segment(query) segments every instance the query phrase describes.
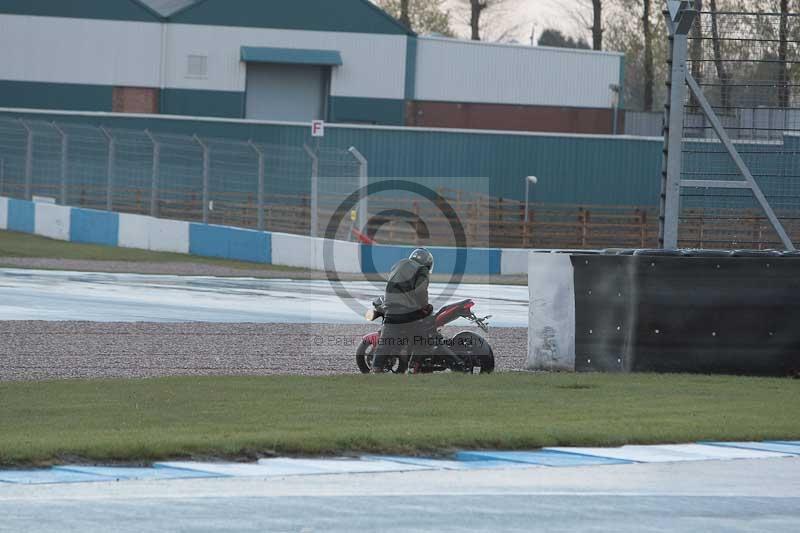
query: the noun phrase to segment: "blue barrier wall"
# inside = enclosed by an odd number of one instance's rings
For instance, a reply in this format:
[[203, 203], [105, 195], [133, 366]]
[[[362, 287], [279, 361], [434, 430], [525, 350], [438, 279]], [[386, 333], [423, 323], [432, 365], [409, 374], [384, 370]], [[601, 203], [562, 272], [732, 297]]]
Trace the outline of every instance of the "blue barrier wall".
[[9, 230], [26, 233], [33, 233], [35, 226], [35, 212], [34, 203], [15, 199], [8, 199], [8, 220], [7, 224]]
[[260, 263], [271, 263], [271, 237], [270, 233], [220, 226], [192, 223], [190, 227], [189, 240], [189, 249], [191, 254], [212, 257]]
[[70, 215], [70, 241], [81, 243], [113, 246], [117, 246], [118, 242], [119, 226], [119, 215], [113, 212], [109, 212], [86, 209], [72, 209]]
[[[35, 234], [78, 243], [135, 248], [157, 251], [168, 249], [177, 253], [188, 250], [190, 254], [263, 264], [272, 264], [320, 270], [321, 240], [299, 235], [276, 234], [275, 244], [272, 233], [233, 227], [182, 222], [189, 231], [181, 231], [175, 227], [179, 222], [140, 215], [133, 215], [73, 207], [47, 205], [48, 209], [39, 209], [34, 202], [0, 197], [4, 201], [0, 206], [3, 210], [7, 204], [7, 213], [0, 212], [2, 216], [7, 215], [7, 230], [17, 232]], [[516, 257], [521, 250], [471, 248], [463, 249], [461, 268], [457, 268], [460, 249], [444, 247], [429, 247], [435, 258], [435, 273], [484, 275], [525, 274], [523, 261], [511, 261], [504, 271], [501, 270], [504, 253]], [[409, 256], [414, 247], [402, 246], [374, 246], [340, 242], [346, 246], [333, 246], [334, 262], [342, 273], [387, 273], [396, 262]], [[294, 260], [281, 262], [273, 263], [273, 246], [284, 246], [289, 236], [293, 245], [308, 253], [294, 254]]]

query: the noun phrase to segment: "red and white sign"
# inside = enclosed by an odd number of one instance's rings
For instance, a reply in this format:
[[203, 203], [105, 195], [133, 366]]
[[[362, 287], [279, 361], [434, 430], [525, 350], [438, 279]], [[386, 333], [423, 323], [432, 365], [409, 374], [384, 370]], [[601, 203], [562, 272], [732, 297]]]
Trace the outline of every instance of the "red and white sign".
[[314, 120], [311, 125], [311, 129], [312, 137], [324, 137], [325, 122], [321, 120]]

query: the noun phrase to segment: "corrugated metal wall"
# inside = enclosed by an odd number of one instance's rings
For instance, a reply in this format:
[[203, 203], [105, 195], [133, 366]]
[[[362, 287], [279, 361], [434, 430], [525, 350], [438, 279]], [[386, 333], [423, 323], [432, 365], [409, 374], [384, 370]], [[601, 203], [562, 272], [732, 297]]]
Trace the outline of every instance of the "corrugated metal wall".
[[627, 135], [650, 136], [663, 136], [663, 126], [664, 112], [646, 112], [626, 111], [624, 114], [624, 131]]
[[[368, 158], [371, 177], [427, 177], [438, 186], [467, 189], [480, 182], [469, 177], [489, 177], [490, 195], [523, 200], [525, 177], [533, 174], [540, 178], [533, 192], [533, 201], [540, 202], [638, 206], [656, 206], [658, 199], [662, 144], [658, 139], [628, 137], [468, 132], [456, 130], [429, 130], [401, 128], [349, 127], [329, 125], [320, 146], [344, 149], [355, 146]], [[213, 121], [107, 116], [1, 113], [7, 115], [135, 129], [190, 134], [216, 138], [251, 139], [268, 143], [295, 146], [311, 141], [309, 127], [304, 125], [285, 125], [244, 121]]]
[[612, 104], [611, 84], [620, 84], [622, 54], [498, 44], [426, 37], [418, 40], [415, 100], [435, 101], [476, 102], [507, 104], [609, 108]]
[[0, 80], [142, 87], [158, 87], [160, 76], [159, 67], [161, 32], [161, 25], [156, 23], [8, 15], [0, 15]]
[[[405, 90], [406, 37], [402, 35], [359, 34], [338, 32], [300, 31], [295, 30], [170, 24], [168, 28], [167, 49], [167, 86], [173, 88], [204, 90], [245, 91], [246, 69], [240, 58], [240, 47], [253, 46], [336, 50], [341, 52], [344, 65], [332, 69], [331, 82], [331, 96], [341, 96], [403, 99]], [[185, 75], [188, 55], [204, 55], [208, 57], [208, 75], [204, 78], [195, 78]]]

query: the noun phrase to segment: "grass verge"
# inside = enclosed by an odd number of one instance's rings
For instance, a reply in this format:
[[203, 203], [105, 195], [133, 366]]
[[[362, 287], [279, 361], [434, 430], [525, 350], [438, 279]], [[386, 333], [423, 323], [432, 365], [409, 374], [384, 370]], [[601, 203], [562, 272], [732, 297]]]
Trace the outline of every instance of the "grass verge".
[[498, 374], [490, 376], [392, 376], [167, 378], [163, 379], [0, 383], [0, 465], [45, 464], [62, 461], [141, 462], [174, 457], [208, 457], [249, 458], [277, 453], [309, 455], [359, 452], [416, 453], [443, 453], [456, 448], [532, 448], [554, 445], [620, 445], [628, 443], [688, 442], [705, 439], [731, 440], [800, 439], [798, 382], [787, 379], [742, 378], [721, 376], [564, 374]]
[[55, 240], [35, 235], [14, 232], [0, 231], [0, 257], [29, 258], [52, 258], [72, 260], [142, 262], [153, 263], [192, 263], [240, 269], [273, 271], [280, 270], [299, 272], [305, 269], [280, 266], [195, 256], [184, 254], [148, 251], [135, 249], [74, 243]]

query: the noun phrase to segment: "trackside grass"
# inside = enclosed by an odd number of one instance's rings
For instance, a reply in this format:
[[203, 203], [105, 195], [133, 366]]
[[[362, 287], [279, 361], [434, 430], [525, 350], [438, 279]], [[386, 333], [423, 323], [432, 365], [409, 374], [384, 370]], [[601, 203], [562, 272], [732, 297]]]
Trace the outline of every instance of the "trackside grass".
[[552, 445], [620, 445], [628, 443], [686, 442], [707, 439], [731, 440], [800, 439], [800, 381], [777, 379], [673, 375], [529, 374], [516, 373], [485, 376], [391, 376], [170, 378], [147, 380], [70, 381], [0, 383], [0, 465], [40, 464], [68, 461], [137, 463], [175, 457], [251, 458], [278, 453], [306, 455], [365, 452], [442, 454], [457, 448], [533, 448]]
[[14, 232], [0, 231], [0, 257], [27, 258], [53, 258], [71, 260], [140, 262], [155, 263], [198, 263], [240, 269], [256, 270], [260, 268], [267, 270], [303, 271], [303, 269], [220, 259], [173, 253], [159, 252], [107, 246], [81, 244], [55, 240], [35, 235]]

